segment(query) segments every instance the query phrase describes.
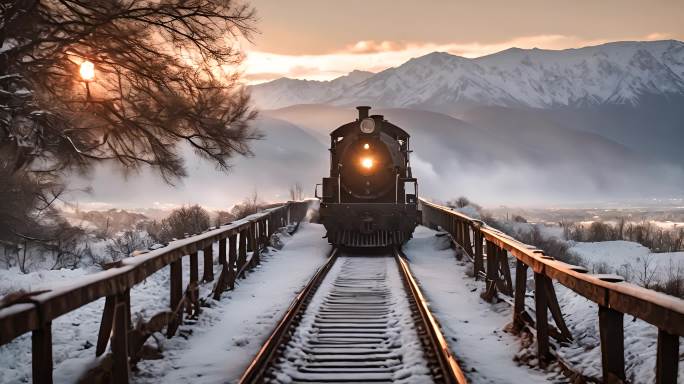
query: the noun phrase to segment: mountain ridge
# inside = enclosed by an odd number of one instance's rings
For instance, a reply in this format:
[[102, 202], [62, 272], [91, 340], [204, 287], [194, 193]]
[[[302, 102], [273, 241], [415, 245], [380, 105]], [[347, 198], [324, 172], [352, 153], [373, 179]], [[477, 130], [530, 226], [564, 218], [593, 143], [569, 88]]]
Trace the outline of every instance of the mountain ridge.
[[511, 48], [485, 56], [471, 59], [443, 52], [434, 52], [409, 60], [402, 64], [374, 74], [360, 71], [326, 82], [283, 78], [250, 87], [255, 104], [261, 109], [275, 109], [298, 104], [325, 104], [348, 106], [363, 103], [384, 107], [429, 109], [442, 112], [459, 111], [478, 105], [517, 107], [546, 108], [611, 104], [626, 104], [637, 105], [642, 95], [684, 95], [684, 43], [676, 40], [654, 41], [622, 41], [587, 47], [556, 50]]

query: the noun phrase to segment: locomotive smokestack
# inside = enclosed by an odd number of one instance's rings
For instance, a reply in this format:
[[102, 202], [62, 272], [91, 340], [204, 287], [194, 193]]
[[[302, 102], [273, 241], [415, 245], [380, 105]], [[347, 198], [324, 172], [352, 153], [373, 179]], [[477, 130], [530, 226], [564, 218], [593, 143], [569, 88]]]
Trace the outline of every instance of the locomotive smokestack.
[[369, 110], [372, 108], [369, 106], [357, 106], [357, 110], [359, 111], [359, 120], [362, 120], [368, 117], [369, 115]]

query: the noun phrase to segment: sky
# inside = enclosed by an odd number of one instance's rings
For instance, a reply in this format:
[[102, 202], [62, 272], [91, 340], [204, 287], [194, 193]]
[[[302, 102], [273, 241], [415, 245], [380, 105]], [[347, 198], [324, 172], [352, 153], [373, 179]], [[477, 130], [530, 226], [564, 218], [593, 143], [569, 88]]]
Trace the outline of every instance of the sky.
[[442, 51], [470, 58], [494, 53], [511, 47], [553, 49], [575, 48], [622, 40], [654, 40], [671, 39], [684, 40], [684, 0], [657, 0], [547, 1], [525, 0], [512, 1], [388, 0], [252, 0], [251, 4], [256, 8], [258, 33], [242, 46], [246, 53], [243, 69], [246, 82], [254, 84], [282, 77], [317, 80], [330, 80], [356, 69], [377, 72], [434, 51]]

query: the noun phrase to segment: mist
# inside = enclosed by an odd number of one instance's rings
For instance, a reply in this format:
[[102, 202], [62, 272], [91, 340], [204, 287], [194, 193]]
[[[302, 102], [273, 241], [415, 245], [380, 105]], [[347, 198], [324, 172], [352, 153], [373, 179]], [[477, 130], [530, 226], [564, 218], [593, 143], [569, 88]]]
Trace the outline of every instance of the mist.
[[[684, 170], [681, 166], [648, 158], [622, 145], [591, 133], [558, 128], [546, 123], [531, 124], [528, 115], [524, 124], [515, 122], [514, 114], [499, 111], [506, 124], [500, 124], [492, 112], [487, 110], [487, 119], [465, 121], [437, 113], [404, 109], [373, 110], [412, 134], [413, 153], [411, 159], [414, 175], [419, 179], [419, 195], [442, 201], [463, 195], [484, 206], [508, 205], [533, 207], [590, 203], [596, 204], [627, 200], [681, 197], [684, 190]], [[276, 202], [289, 200], [289, 188], [296, 183], [301, 184], [306, 196], [313, 196], [315, 186], [328, 171], [328, 133], [338, 126], [355, 118], [355, 109], [311, 105], [264, 112], [254, 123], [254, 127], [265, 134], [265, 138], [253, 143], [254, 156], [234, 158], [230, 172], [222, 172], [187, 148], [183, 149], [188, 176], [174, 185], [166, 184], [159, 175], [148, 169], [126, 176], [112, 166], [104, 164], [95, 168], [90, 178], [73, 178], [72, 189], [91, 187], [92, 193], [73, 192], [69, 198], [83, 208], [149, 208], [168, 209], [187, 204], [199, 204], [211, 210], [228, 209], [256, 191], [263, 202]]]

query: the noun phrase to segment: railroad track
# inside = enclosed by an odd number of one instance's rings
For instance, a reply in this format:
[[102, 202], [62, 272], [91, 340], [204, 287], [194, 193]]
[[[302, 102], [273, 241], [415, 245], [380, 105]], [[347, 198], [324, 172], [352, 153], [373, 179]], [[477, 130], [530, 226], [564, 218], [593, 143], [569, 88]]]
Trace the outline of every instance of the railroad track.
[[417, 285], [399, 251], [395, 250], [385, 255], [364, 256], [344, 254], [336, 250], [297, 297], [241, 378], [240, 383], [301, 382], [334, 383], [350, 382], [465, 383], [466, 379], [453, 356]]

